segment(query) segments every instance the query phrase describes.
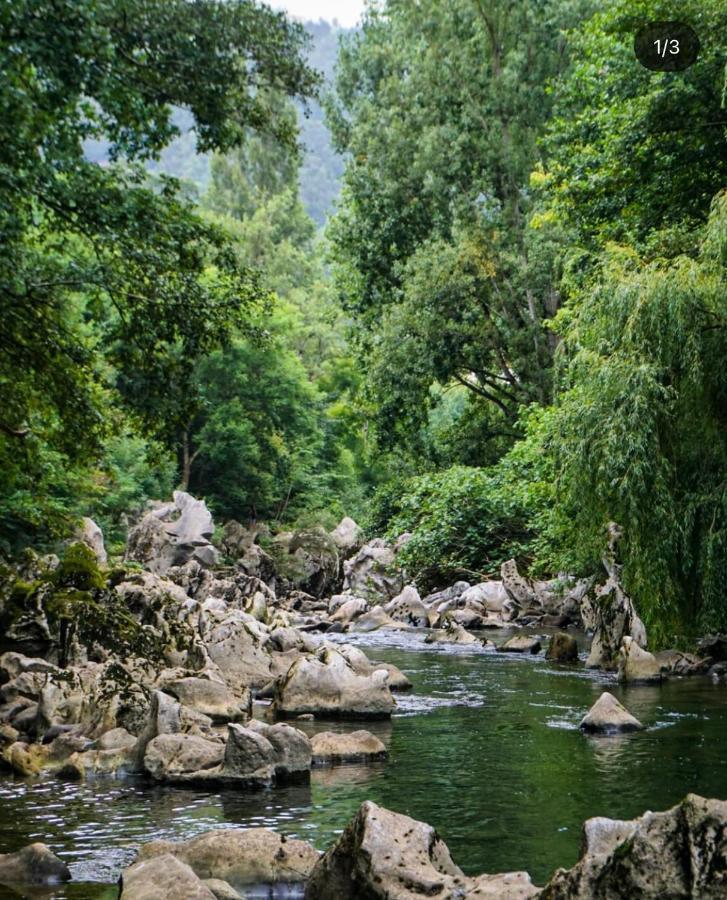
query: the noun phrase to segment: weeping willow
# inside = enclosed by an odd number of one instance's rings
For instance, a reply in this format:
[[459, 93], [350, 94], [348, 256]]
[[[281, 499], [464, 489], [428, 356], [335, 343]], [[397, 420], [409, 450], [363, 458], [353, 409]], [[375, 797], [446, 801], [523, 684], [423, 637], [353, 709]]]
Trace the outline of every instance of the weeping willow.
[[556, 479], [551, 532], [561, 550], [558, 562], [571, 567], [595, 566], [605, 543], [606, 522], [616, 521], [625, 529], [621, 550], [626, 585], [657, 644], [699, 631], [727, 628], [727, 312], [727, 193], [715, 198], [704, 238], [695, 256], [642, 263], [632, 251], [619, 247], [609, 248], [599, 279], [562, 316], [562, 385], [549, 422], [548, 447], [555, 460]]

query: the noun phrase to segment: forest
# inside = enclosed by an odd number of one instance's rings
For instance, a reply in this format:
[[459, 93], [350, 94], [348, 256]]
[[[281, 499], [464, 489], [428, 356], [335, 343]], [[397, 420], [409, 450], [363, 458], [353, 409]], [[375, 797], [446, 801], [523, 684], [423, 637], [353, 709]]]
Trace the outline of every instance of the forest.
[[[269, 522], [274, 529], [353, 515], [371, 534], [413, 532], [405, 561], [419, 582], [439, 586], [468, 573], [484, 577], [513, 555], [531, 572], [588, 574], [599, 567], [608, 521], [620, 523], [625, 582], [659, 641], [727, 626], [727, 495], [725, 231], [725, 10], [718, 0], [688, 2], [682, 10], [702, 35], [700, 59], [685, 72], [653, 73], [633, 62], [634, 21], [659, 18], [668, 5], [658, 2], [451, 3], [398, 1], [368, 12], [360, 29], [342, 35], [335, 76], [327, 80], [307, 62], [310, 38], [299, 25], [254, 5], [95, 2], [44, 4], [25, 0], [4, 11], [0, 270], [3, 316], [0, 510], [3, 554], [65, 538], [79, 516], [90, 515], [118, 542], [130, 517], [178, 485], [206, 499], [218, 517]], [[301, 201], [296, 105], [319, 103], [345, 168], [340, 196], [323, 230]], [[178, 132], [169, 104], [187, 111], [197, 152], [212, 155], [206, 187], [167, 175], [154, 164]], [[96, 140], [105, 140], [109, 159], [99, 166], [86, 152]], [[252, 61], [248, 78], [235, 73], [240, 51]], [[199, 36], [182, 54], [180, 42], [188, 32]]]
[[282, 896], [304, 900], [528, 900], [716, 900], [727, 893], [727, 784], [724, 765], [727, 665], [727, 4], [718, 0], [367, 0], [357, 27], [295, 19], [259, 0], [8, 0], [0, 5], [0, 865], [0, 896], [61, 900], [220, 900]]

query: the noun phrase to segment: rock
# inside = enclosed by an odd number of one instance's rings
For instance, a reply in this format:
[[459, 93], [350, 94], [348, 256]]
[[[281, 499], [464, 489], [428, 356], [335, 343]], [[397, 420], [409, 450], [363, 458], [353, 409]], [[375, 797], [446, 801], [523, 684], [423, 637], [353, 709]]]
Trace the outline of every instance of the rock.
[[367, 612], [358, 617], [349, 627], [349, 631], [366, 633], [377, 630], [381, 628], [406, 628], [403, 624], [397, 622], [389, 616], [381, 606], [375, 606]]
[[436, 609], [460, 598], [463, 593], [472, 586], [466, 581], [459, 581], [447, 588], [428, 595], [423, 599], [424, 604], [429, 608]]
[[530, 582], [519, 573], [515, 559], [510, 559], [502, 564], [501, 571], [502, 585], [509, 598], [521, 609], [528, 608], [535, 600], [535, 593]]
[[237, 696], [242, 696], [246, 688], [264, 686], [272, 676], [270, 655], [264, 651], [264, 643], [267, 639], [267, 632], [258, 622], [246, 613], [238, 610], [230, 609], [219, 615], [209, 611], [204, 628], [203, 641], [210, 660], [217, 666], [232, 690]]
[[576, 639], [571, 635], [564, 632], [556, 632], [551, 639], [546, 654], [546, 659], [561, 662], [572, 662], [578, 660], [578, 645]]
[[708, 659], [698, 657], [693, 654], [675, 650], [665, 650], [654, 654], [661, 672], [669, 675], [680, 676], [691, 676], [705, 673], [709, 667]]
[[517, 635], [508, 640], [503, 644], [496, 648], [498, 652], [525, 653], [535, 654], [541, 651], [541, 642], [539, 638], [531, 636]]
[[[448, 849], [431, 826], [388, 810], [366, 800], [336, 843], [320, 859], [313, 870], [306, 888], [305, 900], [419, 900], [423, 897], [453, 898], [476, 897], [478, 884], [486, 885], [485, 880], [467, 878], [451, 859]], [[499, 892], [488, 894], [501, 900], [534, 897], [538, 891], [524, 873], [507, 875], [509, 884], [500, 877]]]
[[317, 656], [299, 658], [290, 668], [286, 676], [277, 682], [273, 708], [278, 715], [288, 716], [309, 713], [319, 716], [389, 717], [396, 704], [387, 684], [387, 673], [380, 669], [365, 675], [357, 674], [343, 655], [333, 648], [324, 647]]
[[584, 823], [581, 857], [572, 869], [557, 871], [541, 894], [542, 900], [590, 900], [594, 898], [639, 898], [643, 900], [656, 900], [662, 898], [693, 898], [713, 900], [727, 896], [727, 801], [705, 799], [690, 793], [681, 803], [664, 812], [647, 812], [639, 818], [625, 821], [595, 818]]
[[[5, 684], [16, 679], [21, 675], [26, 673], [37, 674], [57, 674], [61, 672], [59, 668], [43, 659], [28, 657], [20, 653], [10, 651], [3, 653], [0, 657], [0, 684]], [[4, 696], [4, 693], [0, 692], [0, 696]]]
[[213, 891], [202, 882], [189, 866], [171, 854], [167, 854], [141, 860], [123, 871], [120, 880], [121, 891], [119, 900], [186, 900], [216, 900]]
[[205, 503], [182, 491], [174, 491], [172, 503], [163, 504], [145, 515], [137, 526], [131, 529], [128, 536], [125, 559], [141, 563], [154, 573], [164, 575], [172, 566], [181, 566], [193, 559], [207, 568], [216, 564], [220, 555], [210, 542], [214, 529], [212, 517]]
[[202, 780], [214, 769], [216, 774], [225, 757], [225, 744], [190, 734], [174, 733], [176, 734], [162, 734], [152, 739], [146, 748], [143, 764], [144, 770], [156, 781], [167, 783], [195, 783]]
[[111, 730], [100, 737], [98, 741], [98, 747], [102, 750], [126, 750], [135, 747], [137, 739], [124, 728], [120, 727]]
[[311, 738], [314, 765], [334, 765], [353, 762], [367, 762], [383, 760], [387, 758], [388, 754], [384, 745], [379, 739], [369, 732], [364, 730], [359, 730], [354, 732], [342, 734], [328, 731], [318, 733]]
[[66, 864], [60, 859], [44, 843], [33, 843], [14, 853], [0, 854], [0, 883], [13, 884], [26, 884], [41, 885], [56, 884], [71, 880], [71, 874]]
[[618, 670], [618, 681], [623, 682], [659, 682], [661, 678], [661, 669], [659, 663], [653, 654], [641, 648], [632, 638], [625, 636], [622, 641], [619, 657]]
[[47, 748], [41, 746], [37, 744], [30, 744], [20, 741], [16, 741], [8, 746], [3, 752], [2, 757], [14, 773], [23, 777], [29, 777], [39, 774], [48, 756]]
[[320, 527], [298, 531], [294, 534], [289, 546], [289, 553], [295, 559], [290, 561], [292, 569], [286, 574], [296, 587], [318, 598], [331, 594], [337, 586], [340, 563], [338, 549], [333, 539]]
[[391, 599], [401, 591], [404, 585], [403, 575], [396, 565], [394, 549], [381, 539], [375, 539], [365, 544], [354, 556], [344, 562], [343, 567], [344, 573], [343, 588], [355, 595], [371, 600]]
[[470, 603], [476, 603], [482, 605], [487, 611], [501, 614], [509, 596], [502, 581], [497, 581], [493, 580], [479, 583], [470, 587], [461, 594], [461, 600], [465, 607]]
[[369, 607], [367, 601], [361, 598], [357, 598], [351, 597], [337, 607], [330, 619], [331, 622], [339, 622], [343, 625], [348, 625], [355, 619], [367, 612]]
[[[201, 879], [219, 879], [244, 892], [246, 887], [263, 884], [268, 885], [297, 884], [306, 880], [319, 858], [318, 852], [307, 842], [286, 837], [264, 828], [222, 829], [209, 831], [190, 840], [181, 842], [155, 841], [141, 847], [137, 858], [140, 863], [170, 857], [187, 866]], [[180, 895], [173, 900], [186, 900], [185, 895]]]
[[485, 621], [482, 615], [471, 609], [466, 608], [464, 609], [456, 609], [446, 614], [447, 620], [468, 630], [477, 630], [483, 627]]
[[641, 647], [646, 647], [646, 632], [631, 600], [625, 593], [621, 584], [621, 566], [616, 563], [616, 546], [621, 536], [621, 530], [613, 523], [609, 524], [609, 545], [603, 561], [608, 577], [606, 582], [595, 591], [595, 597], [586, 615], [586, 619], [592, 619], [594, 635], [586, 666], [590, 668], [601, 668], [612, 670], [617, 667], [619, 650], [624, 636], [630, 637]]
[[81, 520], [81, 525], [77, 531], [76, 538], [90, 548], [94, 554], [99, 565], [103, 567], [107, 565], [108, 559], [104, 544], [104, 540], [102, 530], [94, 520], [84, 516]]
[[482, 646], [483, 642], [455, 622], [449, 621], [443, 629], [435, 629], [425, 636], [425, 643], [432, 644], [438, 643], [468, 645], [478, 645]]
[[244, 897], [225, 881], [218, 879], [203, 879], [204, 884], [214, 895], [217, 900], [244, 900]]
[[600, 697], [582, 720], [579, 727], [582, 731], [592, 734], [610, 734], [631, 732], [643, 729], [643, 725], [633, 716], [624, 707], [610, 692], [603, 692]]
[[405, 674], [393, 664], [389, 663], [373, 662], [370, 667], [375, 670], [383, 669], [388, 673], [387, 684], [391, 692], [404, 692], [413, 689], [413, 684]]
[[349, 556], [360, 547], [363, 539], [363, 531], [351, 517], [344, 517], [335, 528], [330, 535], [335, 544], [344, 556]]
[[170, 681], [164, 684], [164, 690], [172, 695], [184, 705], [207, 716], [216, 724], [242, 720], [251, 715], [251, 693], [245, 689], [243, 699], [236, 698], [225, 683], [201, 677], [187, 677]]
[[383, 607], [385, 612], [394, 620], [415, 627], [430, 627], [430, 611], [423, 603], [416, 588], [412, 585], [407, 585], [400, 594], [395, 597]]
[[702, 655], [710, 658], [713, 663], [727, 661], [727, 635], [719, 634], [715, 635], [710, 635], [705, 637], [698, 642], [698, 650]]

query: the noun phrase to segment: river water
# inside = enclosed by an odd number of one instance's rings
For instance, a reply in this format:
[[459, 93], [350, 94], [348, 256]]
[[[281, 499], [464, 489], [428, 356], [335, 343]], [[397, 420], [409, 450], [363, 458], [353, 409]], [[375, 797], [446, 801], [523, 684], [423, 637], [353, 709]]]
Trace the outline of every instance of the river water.
[[[412, 679], [414, 692], [396, 696], [400, 707], [390, 723], [294, 722], [307, 731], [370, 728], [387, 744], [391, 758], [385, 763], [313, 771], [310, 784], [250, 793], [231, 790], [208, 792], [151, 787], [141, 779], [101, 780], [80, 784], [62, 783], [51, 777], [36, 781], [0, 776], [0, 852], [9, 852], [33, 841], [44, 841], [70, 865], [76, 884], [18, 895], [0, 886], [0, 896], [87, 900], [114, 898], [119, 870], [132, 861], [139, 845], [157, 838], [182, 839], [222, 826], [266, 826], [309, 841], [322, 850], [332, 843], [365, 798], [432, 824], [446, 841], [456, 863], [468, 874], [524, 869], [541, 885], [558, 865], [568, 867], [577, 860], [582, 820], [594, 815], [627, 818], [671, 806], [689, 792], [727, 799], [727, 685], [704, 678], [673, 680], [658, 686], [619, 687], [607, 676], [534, 658], [424, 645], [422, 634], [389, 631], [344, 638], [359, 645], [374, 659], [394, 663]], [[611, 690], [647, 727], [646, 731], [623, 737], [587, 738], [577, 730], [579, 720], [604, 689]], [[498, 642], [508, 637], [505, 632], [491, 636]]]

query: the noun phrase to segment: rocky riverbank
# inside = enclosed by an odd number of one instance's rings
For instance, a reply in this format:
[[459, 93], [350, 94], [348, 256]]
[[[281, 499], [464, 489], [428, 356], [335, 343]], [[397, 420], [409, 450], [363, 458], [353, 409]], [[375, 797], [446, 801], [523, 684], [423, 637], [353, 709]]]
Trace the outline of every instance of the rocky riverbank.
[[[532, 582], [520, 575], [514, 562], [504, 564], [500, 580], [471, 584], [463, 581], [423, 597], [396, 561], [407, 535], [390, 545], [380, 539], [365, 543], [354, 521], [345, 519], [330, 535], [320, 529], [266, 539], [263, 532], [228, 523], [214, 544], [212, 519], [203, 503], [178, 492], [173, 503], [156, 505], [130, 532], [123, 563], [110, 568], [99, 529], [90, 520], [60, 558], [29, 556], [17, 570], [6, 571], [2, 597], [7, 649], [0, 659], [0, 742], [4, 767], [25, 778], [49, 772], [68, 780], [137, 773], [154, 783], [251, 791], [308, 779], [316, 766], [386, 759], [386, 747], [355, 720], [388, 718], [397, 707], [396, 693], [412, 689], [408, 678], [391, 663], [377, 663], [343, 635], [406, 631], [442, 649], [459, 645], [477, 653], [541, 654], [546, 640], [532, 630], [559, 628], [547, 645], [547, 657], [565, 665], [581, 665], [570, 626], [590, 626], [594, 636], [587, 664], [614, 671], [622, 681], [648, 683], [669, 676], [702, 673], [721, 678], [726, 643], [718, 637], [706, 644], [703, 658], [674, 651], [654, 656], [644, 649], [645, 631], [621, 585], [613, 546], [605, 562], [607, 579], [600, 585], [564, 577], [548, 582]], [[641, 724], [606, 693], [581, 724], [591, 734], [639, 728]], [[294, 722], [311, 717], [351, 722], [350, 732], [308, 735]], [[527, 630], [495, 646], [488, 636], [503, 627]], [[532, 890], [522, 874], [507, 876], [508, 890]], [[531, 896], [489, 892], [462, 896]], [[148, 646], [146, 656], [132, 652]], [[484, 882], [467, 890], [485, 890]]]

